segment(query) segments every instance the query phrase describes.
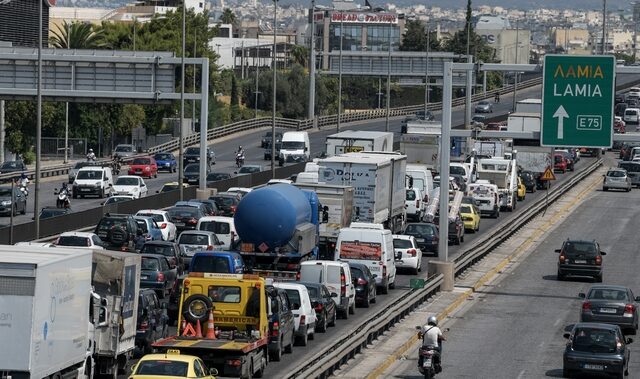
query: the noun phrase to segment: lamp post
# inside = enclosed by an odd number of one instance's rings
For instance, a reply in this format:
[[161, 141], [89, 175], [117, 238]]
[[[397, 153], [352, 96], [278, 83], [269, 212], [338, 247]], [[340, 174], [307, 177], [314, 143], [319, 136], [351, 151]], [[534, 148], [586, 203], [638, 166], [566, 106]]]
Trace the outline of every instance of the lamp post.
[[275, 136], [276, 114], [276, 71], [277, 65], [276, 61], [277, 37], [277, 0], [273, 0], [274, 2], [274, 6], [273, 43], [273, 47], [272, 64], [273, 62], [272, 77], [273, 84], [272, 93], [272, 127], [271, 160], [271, 164], [272, 178], [275, 178]]
[[344, 16], [341, 10], [340, 17], [340, 31], [339, 54], [339, 72], [338, 107], [338, 111], [336, 128], [336, 132], [340, 131], [341, 120], [342, 106], [342, 70], [343, 36], [343, 22]]
[[379, 82], [378, 91], [377, 96], [378, 94], [378, 107], [376, 108], [380, 109], [381, 107], [381, 97], [383, 93], [381, 91], [381, 77], [379, 77]]
[[[196, 104], [195, 97], [192, 101], [192, 129], [195, 133], [195, 129], [196, 117], [195, 119], [196, 111]], [[196, 75], [197, 67], [195, 63], [194, 62], [193, 69], [193, 88], [192, 92], [195, 96], [196, 86]], [[195, 25], [194, 28], [194, 44], [193, 57], [196, 58], [197, 56], [197, 35]]]
[[[43, 1], [38, 1], [38, 44], [37, 77], [37, 106], [36, 149], [35, 176], [34, 179], [35, 184], [34, 193], [34, 205], [35, 227], [35, 235], [37, 240], [40, 235], [39, 197], [39, 192], [40, 186], [39, 182], [41, 175], [41, 143], [42, 121], [42, 51], [43, 37], [42, 33], [43, 19], [42, 15], [43, 11]], [[13, 202], [11, 206], [15, 206]]]
[[606, 34], [606, 0], [603, 0], [603, 17], [602, 36], [602, 47], [601, 54], [603, 55], [605, 54]]
[[[180, 105], [180, 114], [179, 137], [179, 176], [178, 180], [179, 196], [181, 202], [184, 198], [183, 184], [184, 178], [184, 161], [183, 157], [184, 143], [184, 133], [183, 129], [184, 119], [184, 108], [185, 78], [185, 63], [186, 43], [186, 1], [183, 1], [182, 14], [182, 43], [181, 66], [181, 82]], [[206, 159], [205, 162], [200, 162], [201, 165], [206, 163]]]
[[[512, 112], [515, 112], [516, 104], [517, 93], [518, 77], [518, 71], [515, 71], [514, 82], [513, 98], [512, 103]], [[518, 64], [519, 38], [519, 22], [520, 21], [516, 20], [516, 32], [515, 53], [515, 64]]]
[[[261, 93], [259, 90], [259, 66], [260, 65], [256, 64], [255, 86], [255, 95], [254, 114], [254, 118], [258, 118], [258, 97], [259, 93]], [[257, 48], [256, 50], [256, 55], [257, 53]]]
[[428, 107], [429, 97], [429, 61], [430, 39], [430, 31], [429, 26], [427, 23], [426, 32], [426, 37], [425, 70], [425, 101], [424, 109], [425, 121], [427, 118]]
[[310, 41], [309, 73], [309, 80], [308, 113], [308, 117], [312, 122], [315, 126], [315, 73], [316, 66], [315, 51], [315, 0], [311, 0], [310, 21], [310, 32], [311, 36]]
[[390, 127], [389, 122], [390, 124], [390, 91], [391, 69], [391, 59], [392, 37], [392, 24], [390, 20], [389, 29], [389, 43], [388, 48], [387, 77], [386, 100], [386, 109], [385, 128], [385, 132], [389, 132]]

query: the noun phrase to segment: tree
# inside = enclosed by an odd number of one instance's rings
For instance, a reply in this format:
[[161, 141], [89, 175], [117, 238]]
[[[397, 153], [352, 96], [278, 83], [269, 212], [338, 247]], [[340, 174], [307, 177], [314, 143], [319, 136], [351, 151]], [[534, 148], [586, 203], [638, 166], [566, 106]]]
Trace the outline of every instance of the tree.
[[291, 64], [297, 64], [305, 68], [307, 67], [309, 55], [309, 50], [305, 46], [299, 45], [294, 45], [290, 51], [291, 57]]
[[[403, 36], [403, 40], [399, 50], [403, 51], [425, 51], [427, 42], [426, 29], [424, 23], [419, 20], [408, 20], [405, 26], [406, 27], [406, 31]], [[433, 30], [429, 30], [429, 51], [440, 51], [441, 49], [440, 43], [437, 38], [437, 32]]]
[[57, 30], [53, 30], [52, 35], [49, 39], [49, 43], [53, 48], [70, 49], [86, 49], [102, 47], [104, 44], [102, 38], [102, 30], [93, 31], [93, 25], [79, 22], [68, 23], [64, 20], [62, 26], [58, 26]]
[[222, 14], [219, 19], [220, 22], [226, 24], [235, 24], [237, 18], [234, 12], [229, 8], [225, 8]]

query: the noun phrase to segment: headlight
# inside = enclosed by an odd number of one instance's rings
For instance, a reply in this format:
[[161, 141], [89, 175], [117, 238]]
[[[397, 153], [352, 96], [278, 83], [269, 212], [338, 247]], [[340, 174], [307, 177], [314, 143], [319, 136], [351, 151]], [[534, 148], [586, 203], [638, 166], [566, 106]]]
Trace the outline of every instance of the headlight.
[[144, 171], [150, 171], [150, 167], [146, 167], [145, 166]]
[[0, 204], [4, 206], [11, 205], [11, 201], [9, 200], [5, 200], [0, 203]]
[[139, 188], [135, 187], [134, 189], [133, 187], [133, 192], [138, 192], [139, 190]]

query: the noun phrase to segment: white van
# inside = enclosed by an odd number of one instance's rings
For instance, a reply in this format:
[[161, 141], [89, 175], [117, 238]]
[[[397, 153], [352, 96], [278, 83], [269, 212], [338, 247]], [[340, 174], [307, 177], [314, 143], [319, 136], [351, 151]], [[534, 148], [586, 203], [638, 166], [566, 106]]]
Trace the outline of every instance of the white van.
[[301, 172], [297, 174], [295, 183], [306, 183], [317, 184], [319, 181], [319, 176], [317, 171], [315, 172], [310, 172], [304, 171], [306, 172]]
[[629, 123], [638, 124], [640, 123], [640, 109], [636, 108], [626, 108], [624, 112], [624, 114], [623, 118], [625, 123]]
[[91, 166], [86, 166], [78, 170], [76, 177], [73, 183], [72, 197], [75, 198], [82, 197], [89, 195], [94, 195], [100, 198], [111, 195], [113, 191], [113, 179], [111, 167]]
[[454, 162], [456, 163], [450, 163], [450, 174], [454, 174], [463, 176], [465, 181], [465, 184], [469, 185], [472, 181], [472, 178], [470, 166], [469, 164]]
[[303, 284], [287, 282], [274, 282], [272, 286], [285, 290], [289, 298], [294, 316], [294, 324], [295, 336], [299, 345], [306, 346], [308, 339], [314, 339], [314, 335], [317, 319], [315, 310], [312, 306], [309, 294], [307, 288]]
[[214, 232], [218, 238], [223, 244], [219, 249], [226, 250], [232, 250], [238, 239], [238, 236], [236, 231], [233, 217], [215, 216], [206, 216], [199, 219], [195, 230], [200, 230]]
[[416, 187], [412, 188], [406, 188], [405, 206], [406, 210], [407, 219], [412, 219], [418, 222], [421, 221], [423, 216], [424, 216], [427, 204], [423, 199], [423, 196], [420, 188]]
[[355, 313], [355, 287], [352, 280], [350, 267], [347, 262], [335, 261], [306, 261], [301, 263], [299, 281], [324, 284], [330, 292], [340, 314], [342, 318], [347, 319], [349, 314]]
[[[413, 178], [413, 187], [420, 188], [423, 195], [423, 202], [429, 202], [429, 197], [434, 189], [433, 184], [433, 178], [431, 172], [426, 165], [418, 164], [406, 164], [406, 175]], [[407, 187], [409, 187], [409, 183], [407, 183]]]
[[380, 289], [382, 294], [388, 293], [388, 288], [395, 288], [396, 272], [392, 233], [381, 224], [353, 222], [350, 227], [341, 229], [338, 235], [335, 252], [335, 259], [350, 262], [357, 262], [366, 264], [372, 273], [376, 275], [376, 284]]
[[500, 209], [498, 187], [494, 184], [489, 183], [487, 180], [479, 180], [467, 186], [467, 195], [472, 197], [479, 203], [478, 207], [480, 211], [481, 215], [490, 215], [495, 218], [499, 217]]
[[305, 162], [310, 160], [310, 142], [308, 132], [284, 132], [282, 139], [282, 144], [279, 153], [279, 165], [282, 166], [287, 162]]

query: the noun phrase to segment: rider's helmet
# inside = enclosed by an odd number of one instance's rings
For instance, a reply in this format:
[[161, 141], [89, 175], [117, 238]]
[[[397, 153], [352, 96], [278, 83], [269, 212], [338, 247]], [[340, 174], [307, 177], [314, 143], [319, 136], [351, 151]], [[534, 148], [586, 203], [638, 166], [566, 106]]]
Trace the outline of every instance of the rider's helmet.
[[93, 153], [93, 149], [90, 148], [89, 151], [89, 153]]
[[434, 316], [430, 316], [427, 321], [428, 325], [437, 326], [438, 322], [437, 318]]
[[242, 146], [240, 145], [238, 149], [238, 151], [242, 151]]
[[26, 173], [22, 172], [20, 178], [23, 179], [27, 178]]

